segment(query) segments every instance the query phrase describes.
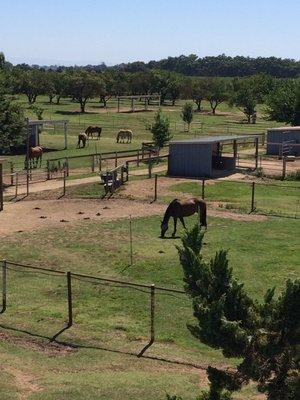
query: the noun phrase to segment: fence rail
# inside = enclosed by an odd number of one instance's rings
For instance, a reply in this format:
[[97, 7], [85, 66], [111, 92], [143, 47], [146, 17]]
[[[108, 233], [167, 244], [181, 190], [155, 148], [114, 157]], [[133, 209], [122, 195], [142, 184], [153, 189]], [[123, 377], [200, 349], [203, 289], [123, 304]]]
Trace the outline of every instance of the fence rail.
[[[60, 284], [65, 281], [65, 291], [64, 300], [65, 298], [64, 312], [66, 316], [66, 324], [54, 334], [51, 340], [55, 340], [65, 331], [75, 325], [80, 325], [80, 322], [76, 322], [76, 316], [74, 320], [73, 303], [78, 295], [77, 291], [73, 292], [73, 286], [76, 281], [80, 281], [89, 284], [99, 284], [107, 286], [108, 288], [131, 289], [135, 291], [142, 292], [149, 297], [149, 325], [148, 329], [149, 339], [147, 343], [138, 351], [137, 356], [142, 356], [147, 349], [155, 342], [155, 331], [156, 333], [155, 321], [158, 316], [156, 299], [159, 294], [164, 294], [186, 296], [186, 293], [182, 290], [157, 286], [154, 284], [146, 284], [116, 279], [105, 278], [91, 275], [78, 273], [70, 271], [64, 271], [37, 266], [24, 264], [9, 260], [2, 260], [2, 274], [1, 278], [2, 284], [2, 296], [1, 319], [5, 315], [10, 316], [10, 310], [15, 306], [12, 302], [13, 297], [11, 292], [13, 289], [13, 276], [8, 272], [19, 272], [23, 274], [27, 272], [33, 273], [37, 279], [40, 275], [50, 283], [51, 277], [57, 277], [62, 280], [55, 281], [60, 288], [64, 287]], [[44, 315], [48, 310], [43, 310]], [[32, 297], [35, 298], [34, 292]], [[33, 280], [30, 277], [30, 282]], [[186, 297], [182, 297], [184, 300]]]

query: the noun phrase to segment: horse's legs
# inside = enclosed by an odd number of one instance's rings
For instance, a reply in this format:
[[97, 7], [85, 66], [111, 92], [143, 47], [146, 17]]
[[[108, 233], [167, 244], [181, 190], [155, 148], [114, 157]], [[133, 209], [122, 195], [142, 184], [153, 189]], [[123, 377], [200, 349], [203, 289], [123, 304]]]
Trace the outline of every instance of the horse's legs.
[[184, 228], [185, 230], [186, 228], [186, 227], [183, 217], [179, 217], [180, 220]]
[[174, 223], [174, 230], [172, 234], [172, 237], [174, 237], [176, 233], [177, 227], [177, 217], [173, 217]]

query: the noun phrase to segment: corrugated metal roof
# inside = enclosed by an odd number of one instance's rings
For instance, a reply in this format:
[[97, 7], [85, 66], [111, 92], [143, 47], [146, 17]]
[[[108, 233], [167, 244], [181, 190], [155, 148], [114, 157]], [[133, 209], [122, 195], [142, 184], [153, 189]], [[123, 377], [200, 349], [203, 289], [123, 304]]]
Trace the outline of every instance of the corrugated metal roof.
[[175, 144], [208, 144], [224, 142], [231, 142], [234, 140], [241, 140], [258, 138], [262, 135], [256, 135], [223, 135], [209, 136], [198, 138], [179, 140], [172, 141], [171, 140], [170, 145]]
[[283, 127], [273, 128], [267, 129], [267, 132], [272, 131], [278, 131], [282, 132], [289, 131], [300, 131], [300, 126], [285, 126], [287, 127]]

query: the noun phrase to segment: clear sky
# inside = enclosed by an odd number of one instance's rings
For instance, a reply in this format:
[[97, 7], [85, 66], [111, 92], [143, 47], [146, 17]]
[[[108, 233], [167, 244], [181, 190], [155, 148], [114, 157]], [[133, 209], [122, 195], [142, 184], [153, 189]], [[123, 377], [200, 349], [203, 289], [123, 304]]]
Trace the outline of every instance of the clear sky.
[[225, 53], [226, 55], [273, 56], [300, 59], [300, 0], [145, 0], [0, 0], [0, 51], [4, 52], [7, 60], [14, 63], [61, 64], [69, 65], [96, 64], [103, 62], [109, 65], [119, 63], [139, 60], [144, 61], [194, 53], [201, 57]]

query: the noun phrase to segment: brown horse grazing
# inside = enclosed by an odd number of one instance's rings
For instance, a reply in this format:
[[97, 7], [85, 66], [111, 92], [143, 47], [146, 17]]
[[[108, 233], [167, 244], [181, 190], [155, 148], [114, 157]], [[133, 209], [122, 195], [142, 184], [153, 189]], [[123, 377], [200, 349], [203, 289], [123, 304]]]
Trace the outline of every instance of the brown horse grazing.
[[96, 133], [97, 135], [97, 140], [99, 140], [101, 136], [102, 128], [103, 127], [95, 126], [88, 126], [85, 131], [85, 133], [87, 136], [87, 138], [90, 138], [90, 136], [93, 140], [93, 134]]
[[161, 223], [161, 238], [164, 238], [165, 233], [168, 229], [168, 223], [170, 218], [173, 217], [174, 223], [174, 230], [171, 237], [174, 237], [176, 233], [177, 223], [177, 219], [179, 218], [184, 228], [186, 229], [185, 223], [183, 217], [191, 216], [195, 213], [199, 213], [200, 224], [207, 227], [206, 216], [206, 204], [204, 200], [196, 198], [190, 198], [190, 199], [179, 201], [181, 200], [175, 199], [168, 206], [163, 219]]
[[81, 142], [82, 144], [82, 148], [85, 148], [86, 144], [86, 142], [88, 139], [87, 135], [85, 134], [87, 133], [82, 132], [78, 134], [78, 139], [77, 148], [81, 148]]
[[[28, 168], [37, 168], [38, 166], [39, 161], [40, 163], [40, 168], [42, 163], [43, 149], [41, 146], [34, 146], [36, 147], [31, 147], [29, 148], [28, 159], [26, 154], [25, 163], [25, 170], [28, 166]], [[28, 163], [30, 164], [27, 165], [27, 162]]]

